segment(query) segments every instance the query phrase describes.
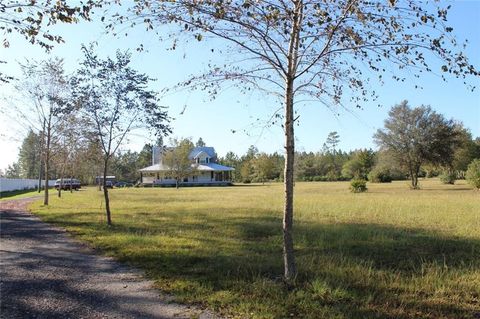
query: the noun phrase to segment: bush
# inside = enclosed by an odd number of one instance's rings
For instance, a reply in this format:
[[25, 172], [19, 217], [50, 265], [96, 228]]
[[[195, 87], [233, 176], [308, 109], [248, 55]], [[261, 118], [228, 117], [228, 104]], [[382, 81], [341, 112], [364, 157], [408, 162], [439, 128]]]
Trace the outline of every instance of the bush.
[[390, 168], [389, 170], [393, 181], [394, 180], [405, 180], [407, 179], [407, 175], [403, 172], [397, 168]]
[[466, 180], [474, 187], [478, 189], [480, 189], [480, 159], [474, 159], [468, 166], [468, 168], [466, 174]]
[[353, 179], [351, 182], [350, 190], [354, 193], [359, 193], [367, 191], [366, 182], [366, 180], [360, 179]]
[[425, 173], [425, 177], [429, 178], [436, 177], [440, 175], [441, 175], [439, 171], [433, 168], [427, 168], [429, 169], [425, 169], [426, 175]]
[[325, 175], [327, 181], [338, 181], [340, 176], [334, 171], [329, 171], [326, 175], [326, 177]]
[[368, 179], [370, 182], [377, 183], [388, 183], [392, 182], [392, 177], [389, 170], [385, 168], [374, 168], [368, 175]]
[[456, 177], [455, 173], [451, 172], [444, 172], [439, 176], [440, 180], [443, 184], [451, 184], [453, 185], [455, 183]]

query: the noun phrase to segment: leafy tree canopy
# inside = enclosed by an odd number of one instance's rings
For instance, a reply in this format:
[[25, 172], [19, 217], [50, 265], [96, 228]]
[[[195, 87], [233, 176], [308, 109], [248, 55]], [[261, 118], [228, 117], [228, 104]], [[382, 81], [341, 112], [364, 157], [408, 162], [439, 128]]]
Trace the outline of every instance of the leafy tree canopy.
[[453, 120], [447, 120], [441, 115], [432, 110], [430, 106], [423, 106], [411, 108], [406, 100], [401, 103], [393, 107], [389, 113], [389, 118], [385, 120], [384, 129], [379, 129], [374, 136], [375, 141], [382, 149], [391, 153], [397, 159], [399, 163], [408, 173], [411, 179], [413, 188], [417, 188], [418, 178], [421, 166], [426, 163], [450, 166], [454, 158], [454, 149], [458, 142], [458, 131]]
[[111, 225], [111, 217], [108, 192], [106, 185], [106, 178], [109, 168], [110, 160], [123, 144], [133, 130], [141, 128], [148, 128], [157, 137], [170, 132], [168, 124], [169, 119], [165, 107], [160, 105], [156, 92], [150, 90], [148, 86], [152, 79], [145, 74], [139, 73], [130, 66], [130, 53], [117, 51], [115, 58], [102, 59], [97, 56], [93, 46], [87, 47], [82, 47], [85, 57], [81, 63], [81, 67], [72, 80], [74, 103], [71, 107], [77, 108], [86, 120], [91, 124], [93, 136], [101, 145], [103, 161], [103, 175], [105, 204], [107, 223]]
[[191, 175], [195, 173], [195, 168], [189, 156], [194, 146], [193, 142], [189, 139], [175, 139], [175, 138], [171, 140], [171, 147], [165, 150], [164, 155], [163, 153], [162, 163], [168, 168], [167, 175], [172, 178], [176, 180], [176, 187], [178, 188], [181, 181]]

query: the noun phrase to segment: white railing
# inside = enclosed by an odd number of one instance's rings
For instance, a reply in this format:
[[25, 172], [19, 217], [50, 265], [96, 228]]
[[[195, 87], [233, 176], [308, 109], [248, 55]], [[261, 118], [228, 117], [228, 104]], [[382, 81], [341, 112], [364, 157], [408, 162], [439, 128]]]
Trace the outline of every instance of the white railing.
[[[38, 187], [38, 179], [18, 179], [0, 178], [0, 192], [19, 190], [21, 190], [34, 189]], [[55, 182], [55, 180], [49, 180], [48, 183], [49, 187], [53, 187]], [[45, 184], [45, 182], [43, 179], [42, 182], [42, 188]]]

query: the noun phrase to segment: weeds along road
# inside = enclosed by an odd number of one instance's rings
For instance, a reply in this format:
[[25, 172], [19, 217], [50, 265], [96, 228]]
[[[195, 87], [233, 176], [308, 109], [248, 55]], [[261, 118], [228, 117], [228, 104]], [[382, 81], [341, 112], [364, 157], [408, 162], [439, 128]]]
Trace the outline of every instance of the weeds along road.
[[64, 231], [42, 222], [36, 217], [26, 212], [25, 208], [32, 198], [0, 202], [0, 289], [1, 299], [0, 318], [193, 318], [214, 318], [213, 314], [186, 306], [172, 303], [170, 297], [162, 295], [151, 287], [153, 283], [142, 278], [141, 273], [111, 259], [97, 255], [91, 250], [69, 237]]

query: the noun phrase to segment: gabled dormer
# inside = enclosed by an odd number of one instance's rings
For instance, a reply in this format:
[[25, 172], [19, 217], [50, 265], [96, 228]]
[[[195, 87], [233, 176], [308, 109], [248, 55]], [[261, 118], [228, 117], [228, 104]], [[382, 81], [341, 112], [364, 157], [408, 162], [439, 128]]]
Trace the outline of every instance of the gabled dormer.
[[202, 151], [200, 151], [194, 158], [194, 162], [198, 164], [207, 164], [211, 162], [211, 158], [206, 152]]
[[195, 147], [191, 152], [189, 156], [193, 163], [199, 164], [203, 164], [216, 163], [217, 159], [217, 156], [215, 151], [213, 147]]

